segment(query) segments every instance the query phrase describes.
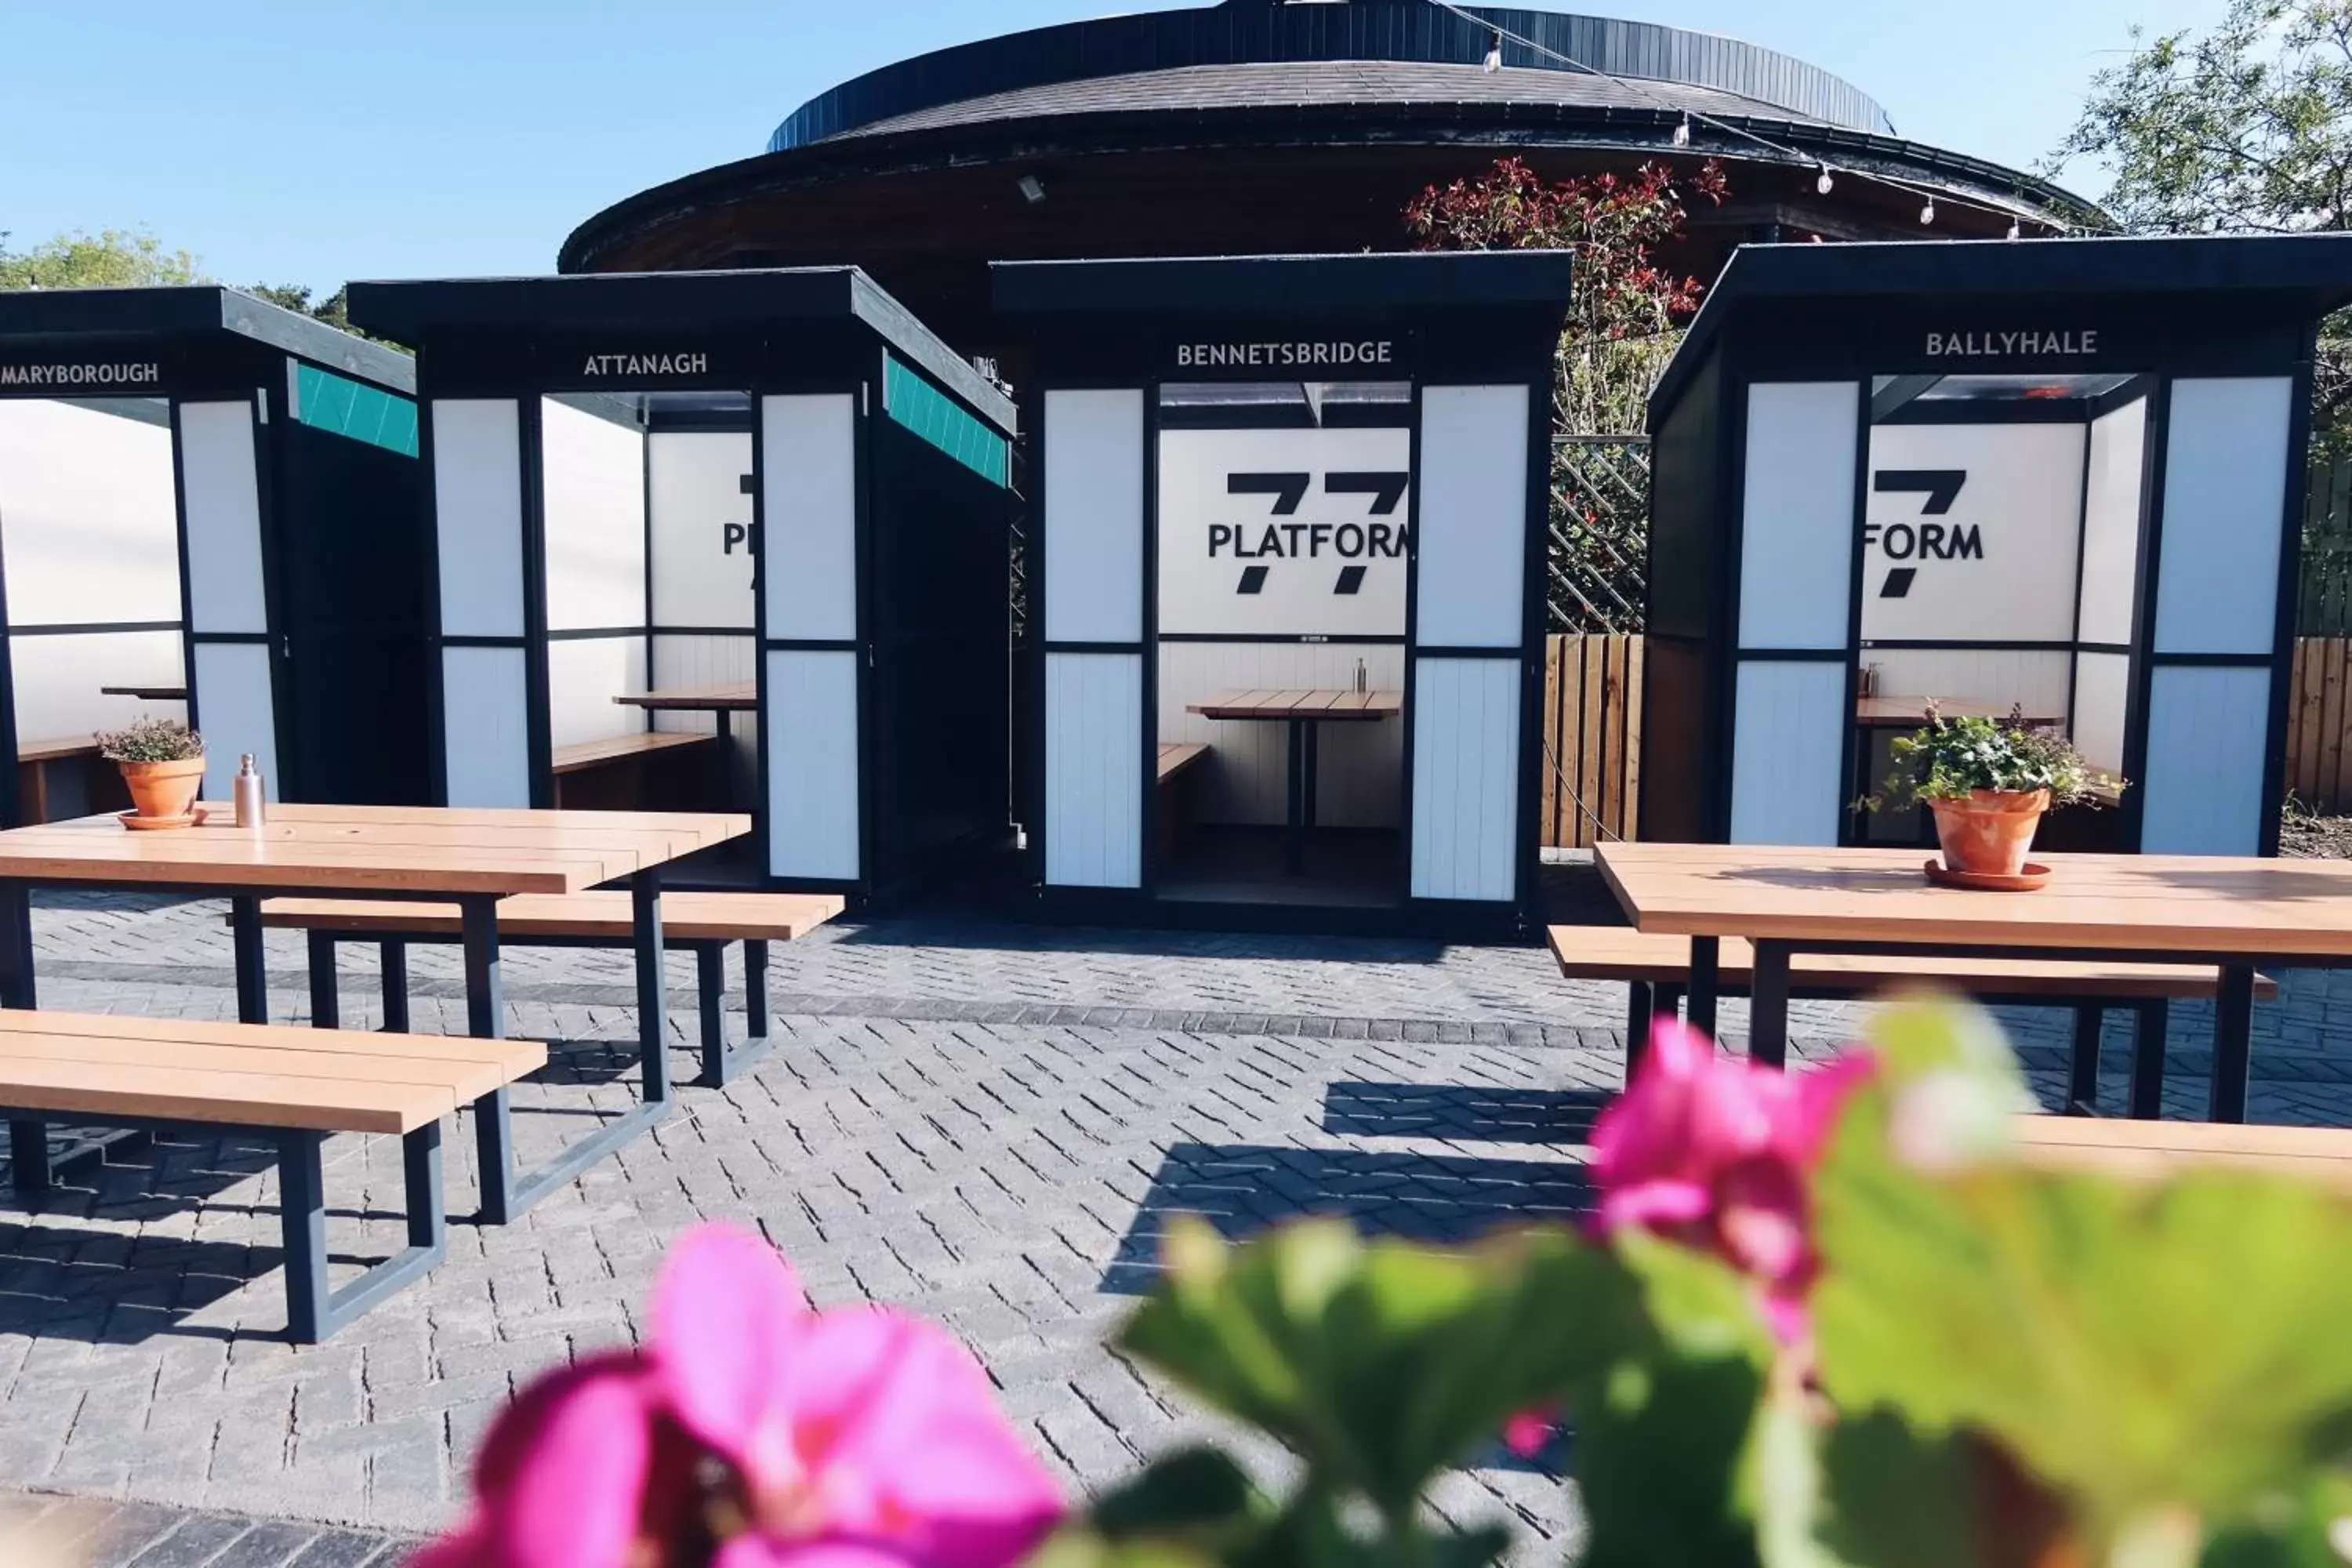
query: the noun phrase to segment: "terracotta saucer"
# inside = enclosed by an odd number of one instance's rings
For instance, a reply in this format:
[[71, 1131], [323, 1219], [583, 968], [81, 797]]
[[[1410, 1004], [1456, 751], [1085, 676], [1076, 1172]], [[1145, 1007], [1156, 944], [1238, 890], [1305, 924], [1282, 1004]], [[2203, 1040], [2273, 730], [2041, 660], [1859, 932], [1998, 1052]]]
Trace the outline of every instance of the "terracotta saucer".
[[207, 812], [200, 808], [186, 814], [160, 817], [143, 817], [134, 810], [118, 813], [118, 820], [128, 829], [145, 831], [181, 829], [202, 825], [207, 819]]
[[2039, 889], [2046, 885], [2052, 874], [2048, 866], [2028, 862], [2021, 874], [1977, 873], [1954, 871], [1947, 868], [1939, 858], [1925, 862], [1924, 868], [1927, 879], [1937, 886], [1968, 890], [1990, 891], [2027, 891]]

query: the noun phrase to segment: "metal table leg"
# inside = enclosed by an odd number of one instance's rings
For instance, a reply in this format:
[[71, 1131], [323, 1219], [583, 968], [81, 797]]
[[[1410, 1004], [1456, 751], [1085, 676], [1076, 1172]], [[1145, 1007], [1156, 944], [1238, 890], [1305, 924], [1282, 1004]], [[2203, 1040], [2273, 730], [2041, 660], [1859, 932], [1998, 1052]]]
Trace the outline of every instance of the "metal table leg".
[[436, 1121], [404, 1135], [403, 1151], [408, 1246], [338, 1290], [331, 1289], [328, 1277], [321, 1151], [326, 1134], [310, 1130], [283, 1130], [277, 1133], [289, 1338], [298, 1343], [318, 1343], [436, 1265], [446, 1253], [446, 1225], [440, 1158], [441, 1127]]
[[[0, 1007], [30, 1011], [37, 1006], [29, 887], [19, 881], [0, 882]], [[47, 1191], [51, 1186], [46, 1117], [22, 1114], [9, 1118], [11, 1181], [17, 1193], [27, 1194]]]
[[1690, 971], [1685, 1016], [1691, 1026], [1711, 1037], [1716, 1033], [1720, 942], [1717, 937], [1700, 936], [1690, 939]]
[[1790, 980], [1790, 948], [1785, 942], [1760, 939], [1755, 942], [1749, 1007], [1749, 1058], [1753, 1063], [1780, 1068], [1786, 1066]]
[[2249, 964], [2223, 964], [2216, 999], [2214, 1056], [2209, 1094], [2208, 1120], [2216, 1122], [2243, 1122], [2250, 1066], [2254, 973]]
[[410, 1031], [410, 1004], [406, 962], [406, 942], [389, 938], [379, 944], [382, 996], [384, 1033], [406, 1033]]
[[2133, 1061], [2129, 1088], [2129, 1114], [2133, 1119], [2156, 1120], [2161, 1119], [2169, 1004], [2162, 999], [2150, 999], [2135, 1005]]
[[[503, 990], [496, 914], [499, 899], [493, 895], [477, 895], [461, 900], [462, 932], [468, 1031], [476, 1038], [499, 1038], [503, 1032]], [[519, 1213], [515, 1182], [509, 1091], [502, 1087], [475, 1102], [473, 1109], [481, 1201], [478, 1217], [482, 1224], [506, 1224]]]
[[1654, 1024], [1656, 1003], [1654, 988], [1651, 983], [1636, 980], [1629, 984], [1629, 1005], [1626, 1026], [1626, 1079], [1630, 1081], [1643, 1054], [1646, 1048]]
[[2095, 1004], [2081, 1004], [2074, 1007], [2064, 1114], [2095, 1116], [2100, 1079], [2099, 1054], [2103, 1038], [2105, 1009]]
[[235, 946], [235, 975], [239, 1021], [249, 1024], [268, 1024], [266, 957], [259, 910], [260, 899], [256, 895], [238, 895], [232, 898], [230, 921]]
[[331, 931], [315, 929], [307, 933], [309, 980], [312, 1027], [327, 1029], [340, 1028], [340, 1016], [337, 966], [339, 943]]
[[1310, 738], [1313, 726], [1295, 717], [1288, 721], [1287, 775], [1287, 842], [1286, 853], [1286, 871], [1292, 876], [1303, 875], [1304, 868]]

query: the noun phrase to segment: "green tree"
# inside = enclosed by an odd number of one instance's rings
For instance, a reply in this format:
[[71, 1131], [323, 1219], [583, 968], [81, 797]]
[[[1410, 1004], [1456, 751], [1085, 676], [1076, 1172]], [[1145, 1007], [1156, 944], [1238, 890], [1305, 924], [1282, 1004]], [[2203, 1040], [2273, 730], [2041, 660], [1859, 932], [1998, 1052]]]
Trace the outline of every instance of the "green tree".
[[[2286, 233], [2352, 230], [2352, 0], [2233, 0], [2222, 21], [2206, 32], [2189, 29], [2151, 37], [2135, 27], [2127, 58], [2094, 75], [2080, 118], [2043, 164], [2053, 175], [2083, 160], [2103, 166], [2112, 181], [2102, 203], [2126, 230], [2136, 233]], [[2352, 448], [2352, 316], [2338, 314], [2322, 328], [2314, 409], [2315, 452]]]
[[144, 230], [106, 229], [94, 236], [83, 230], [61, 234], [20, 252], [10, 248], [6, 231], [0, 231], [0, 289], [155, 286], [190, 283], [203, 280], [198, 260], [186, 250], [166, 250], [158, 237]]

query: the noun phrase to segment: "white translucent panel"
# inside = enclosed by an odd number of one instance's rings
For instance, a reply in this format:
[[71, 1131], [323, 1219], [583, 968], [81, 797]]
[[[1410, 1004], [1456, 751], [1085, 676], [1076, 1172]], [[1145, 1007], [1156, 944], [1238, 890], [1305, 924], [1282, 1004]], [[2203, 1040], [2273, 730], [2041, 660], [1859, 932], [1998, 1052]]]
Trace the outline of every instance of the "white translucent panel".
[[1844, 775], [1846, 669], [1836, 662], [1745, 660], [1738, 667], [1729, 838], [1736, 844], [1835, 845], [1848, 791]]
[[1416, 551], [1419, 574], [1413, 637], [1420, 646], [1518, 648], [1526, 637], [1524, 595], [1528, 519], [1528, 389], [1523, 384], [1495, 386], [1431, 386], [1423, 388]]
[[2085, 427], [2078, 424], [1880, 425], [1872, 431], [1863, 561], [1861, 636], [1864, 638], [1983, 642], [2068, 641], [2074, 638], [2084, 499]]
[[2265, 805], [2263, 790], [2272, 673], [2266, 667], [2158, 668], [2151, 674], [2144, 777], [2137, 783], [2142, 794], [2142, 850], [2148, 853], [2252, 855], [2259, 852]]
[[2157, 651], [2188, 653], [2270, 653], [2278, 634], [2280, 548], [2294, 384], [2286, 377], [2176, 380], [2172, 384], [2167, 431], [2155, 637]]
[[646, 476], [645, 438], [641, 430], [549, 397], [541, 403], [541, 501], [545, 549], [544, 575], [548, 626], [553, 630], [642, 626], [646, 621]]
[[767, 604], [767, 636], [776, 638], [850, 640], [857, 636], [856, 544], [856, 398], [845, 394], [762, 397], [761, 401], [766, 570], [762, 580]]
[[753, 499], [744, 489], [752, 472], [752, 437], [747, 432], [684, 431], [654, 433], [646, 439], [652, 548], [653, 616], [656, 626], [751, 628], [754, 625], [755, 560], [751, 542]]
[[2147, 402], [2139, 398], [2096, 418], [2089, 429], [2080, 597], [2079, 639], [2085, 642], [2128, 645], [2134, 638], [2141, 528], [2147, 483]]
[[1143, 535], [1144, 483], [1143, 395], [1139, 389], [1052, 390], [1045, 393], [1044, 431], [1045, 636], [1049, 642], [1136, 642], [1141, 638], [1144, 565]]
[[1507, 901], [1517, 897], [1519, 854], [1520, 671], [1517, 659], [1423, 658], [1415, 660], [1411, 890], [1413, 898]]
[[530, 757], [524, 650], [518, 648], [466, 647], [443, 649], [443, 709], [446, 801], [451, 806], [527, 807], [530, 803]]
[[446, 636], [521, 637], [524, 629], [520, 412], [513, 400], [436, 400], [429, 405], [437, 549], [440, 630]]
[[233, 799], [232, 783], [244, 753], [251, 753], [265, 779], [269, 798], [278, 798], [279, 773], [276, 751], [273, 689], [268, 647], [259, 643], [198, 644], [194, 648], [195, 684], [192, 694], [195, 722], [205, 739], [206, 761], [205, 798], [226, 804]]
[[1139, 886], [1141, 871], [1141, 659], [1137, 654], [1050, 653], [1046, 654], [1045, 879], [1050, 885], [1121, 888]]
[[85, 737], [98, 731], [117, 728], [145, 713], [183, 718], [185, 704], [101, 695], [100, 687], [110, 685], [182, 685], [186, 678], [181, 635], [173, 630], [90, 634], [16, 636], [8, 640], [16, 729], [20, 742]]
[[2126, 717], [2129, 710], [2131, 661], [2127, 655], [2084, 652], [2077, 656], [2072, 734], [2076, 748], [2095, 768], [2120, 776], [2126, 753]]
[[559, 748], [600, 739], [637, 733], [646, 728], [645, 710], [614, 702], [614, 697], [646, 690], [646, 638], [636, 634], [604, 637], [552, 639], [548, 646], [548, 690], [551, 747]]
[[851, 881], [860, 874], [859, 729], [856, 653], [845, 650], [772, 650], [768, 653], [767, 732], [776, 736], [770, 765], [768, 828], [771, 872], [779, 877]]
[[0, 399], [0, 552], [5, 552], [7, 616], [11, 626], [177, 621], [182, 617], [172, 435], [167, 425], [107, 411], [107, 406], [56, 401]]
[[180, 476], [186, 526], [190, 628], [197, 633], [258, 633], [269, 630], [263, 570], [262, 530], [252, 406], [242, 401], [180, 404]]
[[[1848, 645], [1859, 383], [1756, 384], [1748, 389], [1740, 565], [1739, 644], [1749, 648], [1832, 648]], [[1704, 571], [1706, 563], [1679, 563], [1665, 569]]]

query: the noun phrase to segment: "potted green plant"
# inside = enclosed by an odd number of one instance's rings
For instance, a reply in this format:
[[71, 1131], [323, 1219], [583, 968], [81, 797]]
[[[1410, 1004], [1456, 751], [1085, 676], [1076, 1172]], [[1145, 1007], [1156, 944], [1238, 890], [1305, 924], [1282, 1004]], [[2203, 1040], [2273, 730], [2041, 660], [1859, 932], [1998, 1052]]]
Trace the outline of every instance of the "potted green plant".
[[2027, 726], [2018, 708], [2006, 719], [1944, 716], [1931, 701], [1925, 727], [1891, 743], [1895, 767], [1882, 794], [1865, 804], [1877, 810], [1888, 798], [1923, 802], [1933, 815], [1947, 871], [1967, 877], [2020, 878], [2042, 816], [2053, 806], [2092, 804], [2124, 788], [2124, 782], [2098, 773], [2087, 764], [2064, 734]]
[[103, 757], [117, 763], [135, 808], [123, 818], [127, 825], [142, 827], [190, 826], [194, 821], [194, 806], [201, 789], [205, 767], [205, 747], [201, 736], [180, 721], [144, 716], [120, 731], [94, 735]]

